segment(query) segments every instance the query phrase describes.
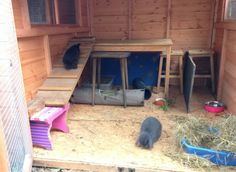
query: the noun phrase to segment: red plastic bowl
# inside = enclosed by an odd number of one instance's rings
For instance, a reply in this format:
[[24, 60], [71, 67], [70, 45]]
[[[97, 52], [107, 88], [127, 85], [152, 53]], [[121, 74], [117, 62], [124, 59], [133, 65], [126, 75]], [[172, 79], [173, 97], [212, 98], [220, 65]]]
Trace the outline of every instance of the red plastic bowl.
[[206, 102], [204, 108], [206, 111], [214, 113], [218, 113], [224, 111], [225, 107], [223, 103], [222, 102], [214, 101], [208, 101], [210, 102]]

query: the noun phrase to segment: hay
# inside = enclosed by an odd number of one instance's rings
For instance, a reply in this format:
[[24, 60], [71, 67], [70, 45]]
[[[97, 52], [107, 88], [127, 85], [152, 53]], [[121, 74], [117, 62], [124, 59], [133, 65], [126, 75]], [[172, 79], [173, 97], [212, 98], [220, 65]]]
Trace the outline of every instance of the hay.
[[179, 162], [183, 165], [193, 168], [207, 168], [209, 169], [214, 167], [215, 165], [209, 161], [203, 158], [194, 155], [190, 155], [184, 152], [181, 145], [181, 141], [183, 138], [187, 138], [188, 142], [192, 145], [199, 147], [203, 147], [217, 150], [222, 151], [228, 151], [236, 153], [236, 116], [231, 116], [219, 118], [214, 120], [201, 117], [197, 117], [189, 116], [187, 117], [180, 116], [173, 118], [177, 124], [176, 134], [176, 138], [177, 146], [173, 148], [168, 149], [165, 154], [169, 157]]
[[188, 140], [190, 144], [195, 146], [213, 149], [221, 151], [228, 151], [236, 153], [236, 116], [230, 116], [223, 118], [219, 118], [215, 120], [210, 120], [206, 118], [189, 117], [184, 121], [185, 120], [179, 121], [177, 121], [178, 125], [176, 134], [179, 144], [181, 141], [184, 137]]

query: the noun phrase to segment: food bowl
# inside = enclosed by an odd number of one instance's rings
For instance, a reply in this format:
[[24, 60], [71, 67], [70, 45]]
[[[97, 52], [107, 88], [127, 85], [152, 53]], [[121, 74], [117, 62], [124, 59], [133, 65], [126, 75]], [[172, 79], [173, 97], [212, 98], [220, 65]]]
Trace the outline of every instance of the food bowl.
[[218, 101], [209, 101], [205, 103], [204, 109], [209, 112], [216, 113], [218, 113], [224, 111], [225, 107], [223, 103]]

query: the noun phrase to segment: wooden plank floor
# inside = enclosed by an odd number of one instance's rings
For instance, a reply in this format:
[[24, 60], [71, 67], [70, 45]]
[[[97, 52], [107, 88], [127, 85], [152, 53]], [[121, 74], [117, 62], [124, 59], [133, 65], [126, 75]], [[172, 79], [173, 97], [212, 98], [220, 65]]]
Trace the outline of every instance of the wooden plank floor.
[[[164, 155], [169, 148], [175, 144], [174, 129], [175, 131], [175, 122], [173, 119], [173, 115], [186, 115], [186, 112], [183, 97], [179, 95], [178, 88], [171, 91], [171, 97], [176, 97], [176, 104], [166, 112], [164, 112], [151, 103], [155, 100], [155, 95], [152, 96], [151, 100], [145, 102], [145, 107], [130, 107], [124, 108], [121, 106], [102, 106], [98, 105], [94, 106], [88, 105], [72, 105], [69, 111], [68, 117], [68, 121], [70, 132], [66, 134], [64, 133], [53, 131], [51, 132], [53, 145], [54, 146], [52, 151], [48, 151], [40, 148], [34, 148], [34, 166], [44, 166], [71, 169], [106, 172], [107, 171], [117, 171], [117, 167], [135, 168], [138, 171], [144, 171], [148, 172], [157, 171], [193, 171], [192, 169], [184, 168], [178, 163], [173, 161]], [[154, 146], [152, 150], [145, 150], [135, 147], [135, 141], [138, 135], [141, 123], [144, 118], [151, 115], [157, 117], [161, 122], [163, 126], [163, 130], [161, 138]], [[211, 100], [214, 98], [205, 92], [205, 90], [193, 95], [193, 110], [192, 114], [199, 115], [209, 115], [204, 111], [202, 106], [205, 101]]]
[[39, 89], [37, 94], [36, 97], [44, 100], [46, 106], [63, 106], [67, 104], [80, 77], [86, 64], [92, 50], [93, 44], [91, 43], [81, 43], [80, 48], [80, 56], [78, 65], [78, 69], [68, 70], [65, 69], [61, 58], [53, 66], [52, 72], [50, 73], [48, 77], [43, 84]]

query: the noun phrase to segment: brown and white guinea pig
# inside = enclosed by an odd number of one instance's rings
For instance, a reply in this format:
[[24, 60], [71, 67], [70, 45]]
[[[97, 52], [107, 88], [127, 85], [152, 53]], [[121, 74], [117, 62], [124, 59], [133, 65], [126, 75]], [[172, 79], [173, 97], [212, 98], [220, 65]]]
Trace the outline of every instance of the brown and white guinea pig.
[[160, 122], [157, 118], [153, 117], [147, 117], [143, 122], [141, 126], [140, 134], [136, 142], [136, 146], [141, 147], [145, 149], [149, 149], [153, 148], [153, 144], [160, 138], [162, 129], [162, 126]]
[[63, 61], [64, 67], [68, 70], [72, 69], [76, 69], [78, 64], [80, 52], [80, 44], [76, 44], [72, 46], [71, 46], [65, 53], [63, 57]]

